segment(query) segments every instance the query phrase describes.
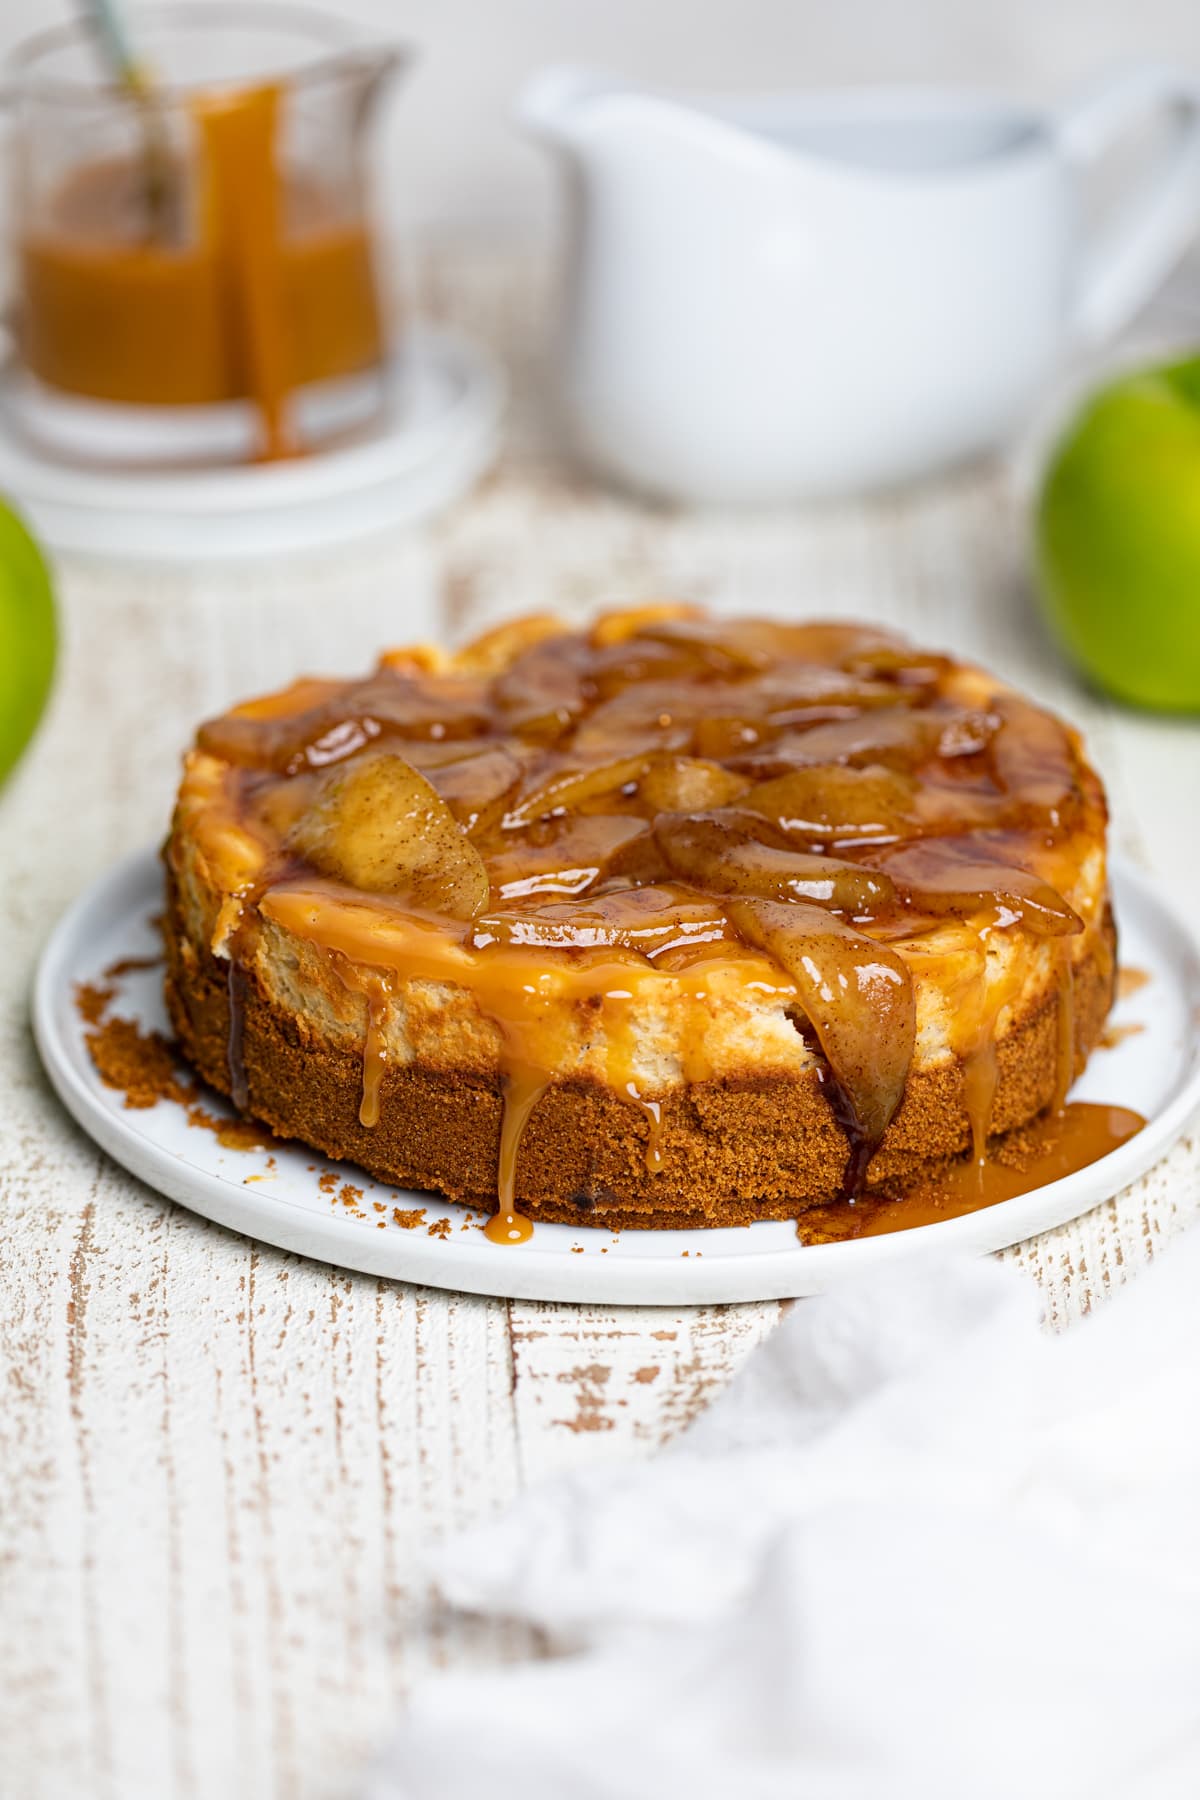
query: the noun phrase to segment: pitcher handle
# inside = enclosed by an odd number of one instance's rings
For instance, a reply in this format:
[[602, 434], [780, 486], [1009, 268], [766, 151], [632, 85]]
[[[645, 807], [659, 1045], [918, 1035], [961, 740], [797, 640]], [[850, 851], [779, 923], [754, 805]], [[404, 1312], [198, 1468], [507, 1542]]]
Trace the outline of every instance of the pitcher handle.
[[1057, 117], [1056, 134], [1068, 162], [1080, 173], [1098, 160], [1128, 126], [1157, 112], [1166, 112], [1174, 122], [1173, 140], [1124, 213], [1086, 257], [1072, 321], [1076, 337], [1095, 344], [1119, 330], [1157, 288], [1184, 250], [1200, 216], [1200, 85], [1196, 80], [1159, 65], [1138, 65], [1104, 81], [1064, 109]]

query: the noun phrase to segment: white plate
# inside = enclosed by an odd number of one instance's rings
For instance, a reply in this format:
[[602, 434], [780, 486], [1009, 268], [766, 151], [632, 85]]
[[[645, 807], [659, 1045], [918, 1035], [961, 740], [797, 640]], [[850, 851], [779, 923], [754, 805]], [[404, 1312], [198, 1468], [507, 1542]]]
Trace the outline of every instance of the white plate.
[[151, 561], [204, 561], [293, 552], [329, 544], [418, 519], [455, 499], [470, 487], [496, 455], [507, 390], [503, 371], [488, 351], [460, 334], [426, 326], [411, 328], [394, 376], [399, 402], [381, 425], [355, 442], [290, 462], [196, 470], [106, 470], [60, 462], [37, 448], [18, 428], [15, 405], [6, 404], [5, 385], [12, 375], [0, 376], [0, 488], [20, 504], [41, 538], [57, 549]]
[[[1114, 1019], [1144, 1026], [1114, 1049], [1096, 1051], [1075, 1097], [1132, 1106], [1147, 1118], [1147, 1128], [1097, 1163], [1065, 1179], [976, 1213], [897, 1233], [826, 1245], [802, 1246], [788, 1221], [700, 1231], [610, 1231], [539, 1223], [531, 1240], [520, 1246], [494, 1246], [464, 1209], [428, 1196], [397, 1193], [349, 1165], [328, 1163], [306, 1147], [282, 1142], [269, 1151], [224, 1150], [210, 1131], [190, 1127], [178, 1105], [161, 1101], [151, 1110], [125, 1110], [121, 1095], [101, 1085], [89, 1058], [72, 990], [77, 981], [96, 981], [116, 960], [155, 952], [152, 918], [162, 907], [161, 869], [152, 852], [122, 863], [81, 898], [55, 929], [38, 967], [33, 1010], [35, 1034], [48, 1073], [63, 1102], [97, 1143], [150, 1186], [214, 1221], [285, 1249], [367, 1273], [503, 1297], [647, 1304], [750, 1300], [810, 1294], [858, 1271], [933, 1247], [957, 1245], [980, 1252], [1000, 1249], [1078, 1216], [1143, 1174], [1166, 1151], [1200, 1101], [1200, 957], [1189, 936], [1144, 878], [1119, 865], [1112, 876], [1123, 962], [1149, 973], [1148, 985], [1117, 1006]], [[165, 1030], [158, 969], [123, 978], [114, 1010]], [[362, 1192], [352, 1211], [328, 1189], [330, 1175]], [[406, 1229], [392, 1221], [393, 1208], [425, 1211], [423, 1224]], [[213, 1112], [230, 1110], [213, 1095]]]

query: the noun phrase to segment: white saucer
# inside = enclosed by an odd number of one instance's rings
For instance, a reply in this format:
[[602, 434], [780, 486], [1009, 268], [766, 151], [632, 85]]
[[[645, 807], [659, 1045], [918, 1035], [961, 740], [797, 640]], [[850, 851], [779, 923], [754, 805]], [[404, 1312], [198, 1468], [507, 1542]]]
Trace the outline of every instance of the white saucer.
[[16, 398], [6, 399], [13, 372], [0, 375], [0, 489], [18, 503], [44, 541], [53, 548], [137, 560], [203, 562], [312, 549], [415, 520], [449, 503], [467, 490], [496, 456], [506, 396], [506, 380], [498, 362], [476, 342], [442, 328], [412, 327], [391, 384], [401, 398], [385, 423], [359, 441], [289, 463], [191, 470], [105, 470], [54, 460], [19, 429]]
[[[1074, 1095], [1133, 1107], [1148, 1119], [1146, 1129], [1094, 1165], [1041, 1189], [970, 1215], [898, 1233], [805, 1247], [788, 1221], [703, 1231], [609, 1231], [538, 1223], [530, 1242], [512, 1247], [493, 1245], [465, 1210], [428, 1196], [399, 1193], [347, 1165], [328, 1163], [306, 1147], [280, 1142], [270, 1152], [223, 1149], [212, 1132], [190, 1127], [179, 1105], [163, 1101], [150, 1110], [127, 1111], [119, 1094], [101, 1084], [89, 1058], [72, 990], [77, 981], [97, 981], [116, 960], [152, 954], [157, 947], [150, 920], [163, 906], [158, 857], [148, 851], [126, 861], [88, 891], [58, 924], [40, 961], [33, 1004], [34, 1033], [49, 1076], [65, 1105], [96, 1142], [150, 1186], [206, 1217], [282, 1248], [366, 1273], [503, 1297], [623, 1303], [668, 1304], [777, 1298], [815, 1293], [841, 1278], [934, 1247], [957, 1245], [979, 1252], [995, 1251], [1075, 1218], [1133, 1181], [1161, 1158], [1200, 1102], [1200, 956], [1186, 931], [1142, 876], [1118, 865], [1112, 878], [1123, 962], [1151, 976], [1145, 987], [1116, 1007], [1115, 1021], [1144, 1027], [1111, 1050], [1097, 1050]], [[158, 969], [123, 977], [114, 1010], [165, 1030]], [[408, 1229], [393, 1221], [393, 1209], [424, 1212], [424, 1220]], [[213, 1096], [210, 1109], [225, 1115], [230, 1110]]]

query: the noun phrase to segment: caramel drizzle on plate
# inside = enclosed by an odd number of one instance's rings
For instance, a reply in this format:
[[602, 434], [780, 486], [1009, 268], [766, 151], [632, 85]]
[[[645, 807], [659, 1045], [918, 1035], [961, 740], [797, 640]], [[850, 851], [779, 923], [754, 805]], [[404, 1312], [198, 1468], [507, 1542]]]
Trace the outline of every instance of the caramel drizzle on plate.
[[693, 609], [664, 605], [604, 616], [586, 633], [535, 618], [499, 629], [451, 659], [432, 652], [394, 652], [363, 682], [305, 682], [202, 727], [198, 752], [220, 770], [222, 824], [248, 870], [221, 947], [236, 965], [248, 954], [254, 921], [266, 918], [323, 947], [365, 1005], [361, 1123], [377, 1122], [397, 977], [465, 986], [495, 1027], [503, 1102], [493, 1238], [520, 1241], [520, 1154], [528, 1123], [563, 1068], [555, 1027], [563, 1000], [593, 1007], [608, 1086], [642, 1113], [651, 1178], [670, 1155], [662, 1094], [646, 1090], [637, 1068], [637, 1023], [665, 975], [685, 1012], [683, 1081], [700, 1083], [713, 1073], [704, 1050], [708, 1017], [725, 983], [763, 982], [797, 1017], [848, 1143], [845, 1197], [854, 1198], [903, 1092], [915, 1032], [911, 970], [901, 950], [949, 928], [977, 936], [979, 964], [955, 1026], [979, 1192], [997, 1079], [996, 1033], [1018, 997], [989, 965], [988, 948], [1017, 932], [1045, 945], [1059, 995], [1055, 1113], [1061, 1113], [1073, 1071], [1072, 942], [1086, 927], [1059, 890], [1076, 877], [1073, 846], [1082, 830], [1103, 836], [1103, 796], [1069, 728], [976, 671], [863, 626], [707, 620]]
[[797, 1222], [798, 1235], [804, 1243], [838, 1241], [910, 1229], [959, 1217], [1020, 1196], [1075, 1173], [1119, 1148], [1143, 1128], [1146, 1120], [1131, 1108], [1072, 1100], [1059, 1113], [1050, 1112], [1014, 1136], [1015, 1141], [980, 1165], [970, 1159], [952, 1164], [913, 1190], [894, 1197], [875, 1193], [862, 1196], [852, 1206], [820, 1207], [807, 1210]]

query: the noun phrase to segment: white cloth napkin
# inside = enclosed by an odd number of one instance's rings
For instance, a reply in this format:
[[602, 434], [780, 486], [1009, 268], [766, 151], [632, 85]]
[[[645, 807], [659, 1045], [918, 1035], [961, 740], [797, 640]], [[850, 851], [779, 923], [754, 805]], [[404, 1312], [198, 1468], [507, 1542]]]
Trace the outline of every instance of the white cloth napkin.
[[916, 1262], [794, 1308], [710, 1411], [658, 1457], [554, 1482], [528, 1492], [503, 1518], [455, 1540], [439, 1556], [440, 1585], [460, 1607], [533, 1621], [559, 1654], [513, 1668], [432, 1678], [418, 1690], [369, 1787], [369, 1800], [804, 1800], [1027, 1800], [1200, 1798], [1200, 1232], [1168, 1250], [1095, 1315], [1060, 1337], [1039, 1328], [1036, 1293], [1023, 1277], [991, 1261]]

